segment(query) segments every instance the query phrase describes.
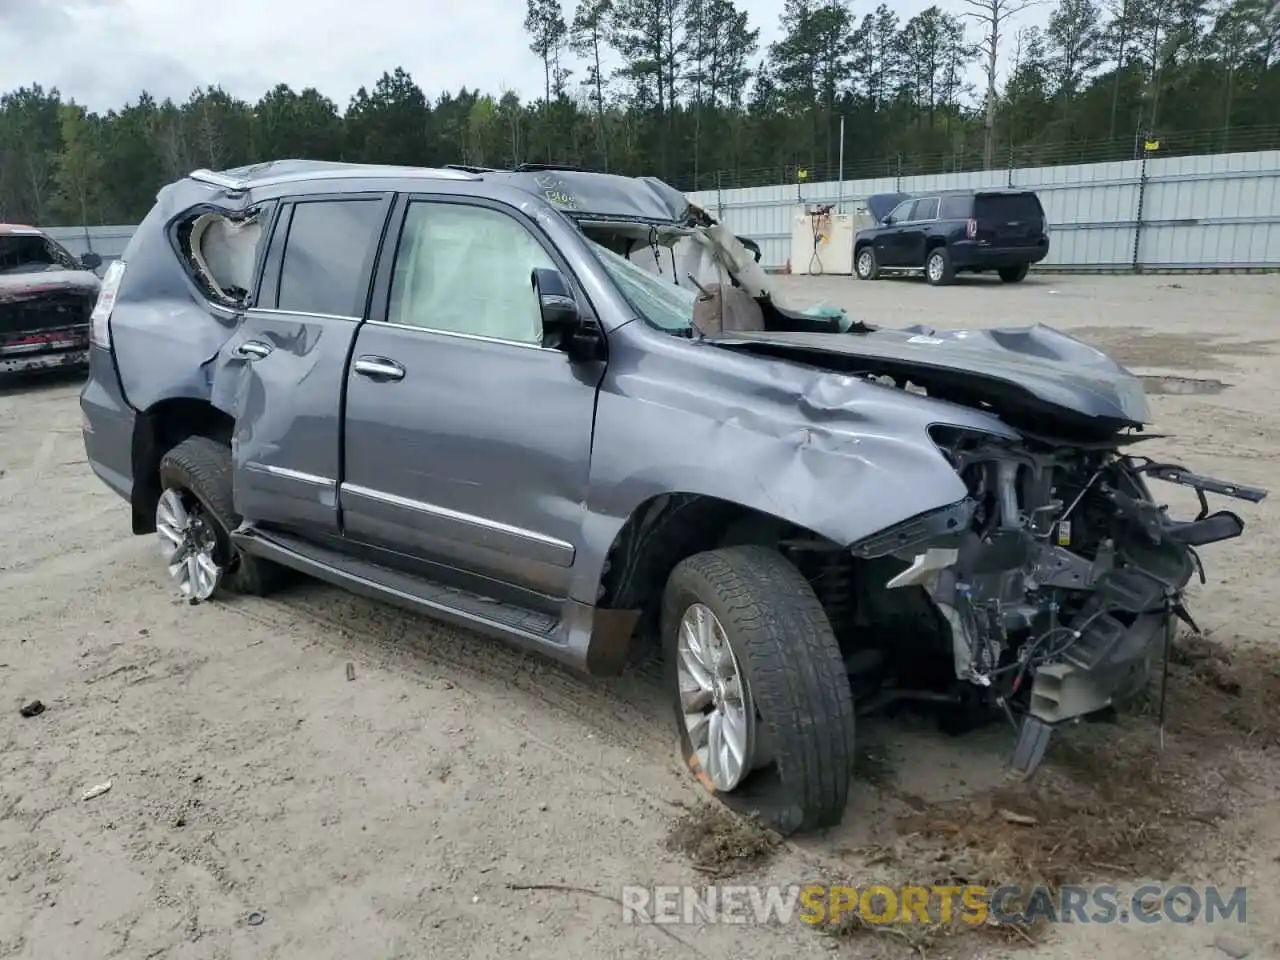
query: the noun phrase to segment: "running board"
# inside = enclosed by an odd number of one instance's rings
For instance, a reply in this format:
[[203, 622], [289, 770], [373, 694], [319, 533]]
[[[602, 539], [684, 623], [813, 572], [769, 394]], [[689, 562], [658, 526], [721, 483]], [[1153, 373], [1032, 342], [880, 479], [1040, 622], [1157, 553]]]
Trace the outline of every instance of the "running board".
[[243, 527], [230, 535], [234, 544], [246, 553], [272, 561], [369, 598], [382, 601], [534, 650], [581, 669], [583, 653], [574, 642], [565, 639], [579, 631], [550, 615], [489, 599], [470, 592], [429, 582], [395, 570], [309, 544], [297, 547], [278, 535], [268, 536], [253, 527]]

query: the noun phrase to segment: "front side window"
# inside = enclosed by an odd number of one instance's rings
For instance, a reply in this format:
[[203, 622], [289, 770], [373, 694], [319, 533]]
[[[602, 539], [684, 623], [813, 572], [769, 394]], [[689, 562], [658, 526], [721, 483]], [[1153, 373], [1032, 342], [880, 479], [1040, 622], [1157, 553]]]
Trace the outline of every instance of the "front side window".
[[462, 204], [415, 201], [409, 205], [394, 264], [387, 322], [440, 332], [464, 334], [540, 346], [543, 338], [540, 305], [531, 279], [534, 268], [557, 269], [554, 261], [529, 230], [508, 215], [487, 208]]
[[892, 210], [888, 217], [897, 222], [901, 222], [908, 219], [910, 212], [916, 201], [914, 200], [906, 200], [901, 203]]
[[330, 201], [309, 201], [297, 203], [293, 211], [284, 252], [279, 285], [278, 310], [353, 318], [363, 317], [367, 291], [365, 264], [382, 228], [385, 214], [380, 198]]

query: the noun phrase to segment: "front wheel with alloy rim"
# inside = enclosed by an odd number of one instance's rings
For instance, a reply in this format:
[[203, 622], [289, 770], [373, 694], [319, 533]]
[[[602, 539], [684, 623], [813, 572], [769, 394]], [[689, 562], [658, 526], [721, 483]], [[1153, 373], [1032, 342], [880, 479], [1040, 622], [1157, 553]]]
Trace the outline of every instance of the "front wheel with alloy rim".
[[185, 440], [162, 456], [159, 470], [161, 491], [156, 512], [156, 531], [162, 555], [171, 578], [184, 598], [196, 603], [211, 598], [221, 588], [236, 594], [264, 595], [280, 583], [285, 569], [269, 562], [240, 552], [231, 541], [230, 534], [241, 522], [233, 507], [231, 449], [213, 439], [197, 436]]
[[924, 272], [927, 280], [931, 285], [942, 285], [949, 284], [954, 278], [954, 271], [948, 251], [945, 247], [936, 247], [927, 253]]
[[876, 280], [879, 275], [879, 268], [872, 246], [863, 246], [857, 253], [855, 261], [855, 272], [860, 280]]
[[741, 546], [700, 553], [685, 559], [672, 572], [663, 596], [662, 621], [664, 660], [685, 763], [705, 789], [739, 812], [756, 814], [765, 824], [784, 834], [838, 825], [845, 810], [853, 762], [854, 712], [844, 661], [827, 616], [808, 582], [782, 554], [766, 547]]

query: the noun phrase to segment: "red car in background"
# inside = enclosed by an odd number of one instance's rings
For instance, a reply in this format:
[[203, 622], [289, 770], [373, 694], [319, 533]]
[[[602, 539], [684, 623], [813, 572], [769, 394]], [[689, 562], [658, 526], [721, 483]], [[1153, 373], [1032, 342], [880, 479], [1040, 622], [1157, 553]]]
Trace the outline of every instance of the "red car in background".
[[0, 374], [87, 365], [91, 315], [101, 284], [94, 271], [102, 262], [101, 256], [91, 252], [79, 259], [43, 232], [33, 227], [0, 223]]

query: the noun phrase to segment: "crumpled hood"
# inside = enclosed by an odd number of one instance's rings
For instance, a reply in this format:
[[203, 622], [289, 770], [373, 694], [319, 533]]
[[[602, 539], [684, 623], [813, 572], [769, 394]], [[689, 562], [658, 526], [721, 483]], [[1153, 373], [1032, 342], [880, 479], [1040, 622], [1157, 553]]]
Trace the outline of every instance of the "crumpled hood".
[[82, 292], [95, 295], [100, 287], [101, 282], [95, 274], [86, 270], [48, 270], [19, 273], [0, 274], [0, 302], [8, 300], [27, 300], [53, 293], [71, 293]]
[[[760, 332], [718, 335], [706, 341], [717, 346], [794, 358], [821, 365], [824, 354], [837, 369], [908, 379], [926, 388], [930, 394], [971, 404], [984, 403], [997, 410], [1017, 405], [1026, 413], [1066, 413], [1099, 423], [1109, 429], [1150, 423], [1150, 411], [1141, 381], [1105, 354], [1068, 335], [1041, 324], [1030, 327], [941, 332], [920, 326], [843, 334]], [[1044, 433], [1053, 432], [1046, 423]]]

